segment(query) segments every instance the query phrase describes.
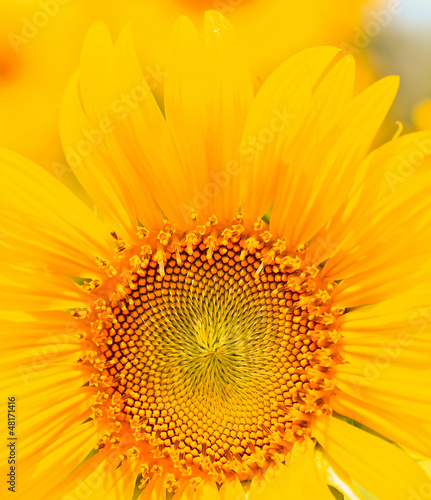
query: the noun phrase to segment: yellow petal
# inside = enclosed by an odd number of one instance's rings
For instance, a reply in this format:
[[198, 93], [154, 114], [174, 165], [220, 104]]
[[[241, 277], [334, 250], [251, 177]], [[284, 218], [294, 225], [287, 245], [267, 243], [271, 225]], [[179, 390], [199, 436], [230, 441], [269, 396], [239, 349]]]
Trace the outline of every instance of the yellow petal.
[[246, 122], [240, 151], [242, 168], [241, 189], [241, 205], [245, 218], [253, 222], [259, 217], [263, 216], [270, 207], [274, 199], [278, 181], [282, 151], [292, 143], [305, 118], [304, 113], [310, 101], [313, 88], [321, 75], [340, 50], [333, 47], [322, 47], [301, 52], [284, 63], [265, 81], [253, 102]]
[[[289, 246], [294, 247], [307, 242], [327, 224], [342, 205], [353, 185], [358, 167], [364, 158], [392, 103], [398, 88], [399, 79], [395, 77], [388, 77], [376, 83], [354, 99], [344, 110], [334, 126], [322, 137], [318, 137], [314, 143], [303, 146], [304, 151], [309, 151], [297, 160], [289, 156], [289, 149], [284, 163], [289, 165], [285, 168], [297, 169], [300, 179], [297, 184], [301, 188], [287, 195], [283, 190], [283, 196], [275, 199], [274, 206], [276, 217], [271, 225], [272, 231], [286, 238]], [[282, 203], [291, 196], [295, 196], [289, 207], [295, 207], [287, 212]], [[281, 175], [279, 184], [290, 186], [290, 182]], [[280, 215], [276, 205], [281, 205]]]
[[321, 81], [317, 83], [307, 111], [309, 121], [303, 123], [294, 143], [289, 144], [284, 147], [282, 167], [274, 200], [273, 210], [271, 216], [271, 230], [276, 234], [288, 236], [293, 230], [303, 211], [303, 204], [310, 195], [312, 184], [311, 178], [318, 172], [318, 168], [311, 168], [312, 164], [310, 159], [314, 148], [321, 148], [320, 156], [323, 156], [326, 145], [322, 147], [321, 140], [337, 122], [352, 98], [355, 69], [354, 59], [350, 57], [344, 57], [333, 65], [322, 77]]
[[391, 358], [387, 353], [380, 353], [365, 359], [360, 356], [344, 353], [346, 364], [337, 366], [336, 375], [336, 384], [339, 389], [353, 396], [380, 407], [385, 408], [393, 412], [399, 411], [408, 415], [417, 420], [426, 422], [427, 416], [431, 410], [431, 402], [429, 396], [431, 392], [431, 372], [429, 368], [415, 369], [411, 366], [407, 367], [399, 367], [392, 363]]
[[[89, 443], [93, 442], [94, 430], [94, 423], [90, 422], [86, 424], [71, 426], [63, 439], [59, 440], [56, 445], [50, 449], [48, 454], [43, 451], [31, 459], [20, 458], [18, 469], [19, 473], [19, 482], [17, 491], [22, 498], [30, 497], [35, 500], [44, 500], [48, 498], [60, 498], [67, 493], [70, 486], [66, 481], [69, 474], [81, 464], [91, 449]], [[18, 453], [24, 451], [25, 441], [18, 445]]]
[[192, 189], [192, 204], [194, 209], [203, 219], [214, 214], [223, 222], [230, 221], [237, 213], [239, 206], [239, 148], [246, 114], [252, 98], [252, 87], [250, 75], [244, 63], [244, 59], [230, 23], [220, 14], [214, 11], [210, 11], [205, 14], [204, 31], [204, 41], [202, 41], [194, 26], [185, 18], [180, 18], [176, 24], [172, 40], [165, 89], [165, 104], [167, 120], [173, 131], [188, 180]]
[[424, 279], [422, 283], [395, 296], [368, 307], [360, 308], [350, 311], [341, 318], [340, 326], [343, 332], [342, 349], [346, 354], [381, 363], [385, 359], [389, 360], [391, 366], [398, 366], [418, 370], [428, 368], [431, 355], [431, 341], [430, 336], [431, 328], [429, 304], [427, 294], [429, 287], [429, 280]]
[[239, 480], [237, 479], [231, 482], [227, 482], [223, 483], [219, 491], [220, 500], [246, 500], [246, 496], [243, 488]]
[[[58, 181], [40, 167], [14, 153], [0, 149], [0, 161], [2, 172], [2, 182], [0, 186], [0, 224], [3, 234], [2, 250], [11, 257], [15, 254], [14, 263], [31, 264], [72, 275], [79, 275], [86, 270], [98, 274], [95, 257], [110, 259], [115, 246], [113, 240], [104, 224], [74, 195]], [[6, 264], [8, 260], [2, 259], [2, 263]], [[64, 256], [64, 264], [60, 264]]]
[[293, 457], [288, 465], [284, 466], [272, 477], [268, 480], [263, 481], [259, 484], [255, 479], [252, 483], [250, 491], [249, 500], [282, 500], [286, 499], [305, 500], [315, 499], [332, 500], [333, 497], [326, 483], [323, 470], [319, 470], [316, 464], [316, 458], [315, 454], [314, 443], [309, 442], [306, 446], [295, 448], [291, 451]]
[[346, 56], [337, 61], [324, 77], [317, 87], [313, 94], [313, 98], [314, 104], [318, 109], [319, 130], [321, 130], [323, 134], [331, 128], [341, 115], [352, 99], [355, 79], [355, 61], [353, 56]]
[[8, 266], [3, 266], [0, 266], [0, 300], [3, 309], [20, 311], [23, 310], [29, 311], [65, 309], [71, 309], [81, 307], [86, 307], [88, 304], [88, 295], [71, 279], [65, 276], [53, 274], [40, 269]]
[[112, 69], [109, 75], [108, 95], [106, 113], [111, 117], [114, 129], [113, 133], [107, 138], [107, 145], [115, 164], [132, 195], [138, 219], [150, 228], [160, 227], [162, 216], [161, 210], [173, 223], [185, 224], [179, 213], [179, 206], [190, 199], [188, 183], [175, 144], [164, 117], [151, 91], [139, 62], [133, 42], [130, 26], [125, 26], [115, 46]]
[[359, 399], [342, 391], [337, 391], [331, 400], [331, 406], [336, 412], [355, 420], [393, 441], [398, 443], [407, 449], [416, 453], [422, 456], [427, 456], [431, 447], [431, 434], [421, 422], [412, 420], [410, 416], [403, 414], [398, 410], [393, 411], [386, 405], [377, 406], [370, 404], [367, 400]]
[[[425, 223], [416, 216], [418, 209], [426, 213], [424, 209], [428, 197], [424, 196], [430, 181], [426, 171], [414, 176], [417, 163], [423, 161], [427, 144], [431, 143], [431, 132], [414, 133], [389, 142], [368, 156], [359, 169], [356, 181], [348, 200], [327, 227], [318, 234], [310, 246], [310, 255], [316, 255], [322, 261], [331, 256], [324, 268], [324, 274], [332, 279], [342, 279], [371, 269], [375, 272], [386, 264], [410, 257], [413, 252], [420, 253], [420, 241], [426, 241], [427, 235], [420, 231]], [[392, 186], [387, 176], [394, 170], [401, 179], [401, 172], [406, 171], [412, 173], [403, 176], [403, 183], [399, 186]], [[398, 237], [407, 230], [414, 236], [415, 240]], [[421, 204], [416, 202], [421, 198]]]
[[119, 173], [106, 148], [107, 139], [115, 128], [109, 115], [103, 112], [103, 97], [107, 95], [108, 75], [108, 62], [112, 59], [113, 48], [107, 28], [102, 24], [96, 24], [88, 34], [81, 58], [83, 68], [72, 79], [67, 87], [60, 114], [60, 134], [65, 156], [74, 173], [109, 225], [120, 236], [131, 241], [136, 237], [136, 217], [132, 201], [124, 181]]
[[[83, 498], [90, 500], [99, 500], [103, 498], [105, 500], [132, 500], [137, 474], [133, 465], [126, 462], [120, 466], [121, 459], [119, 458], [120, 452], [117, 450], [110, 453], [100, 452], [75, 470], [74, 472], [67, 477], [62, 486], [68, 493], [61, 497], [64, 500], [73, 500]], [[54, 498], [59, 498], [55, 496], [55, 490], [50, 491]]]
[[206, 12], [204, 25], [205, 35], [205, 53], [206, 69], [204, 85], [199, 90], [204, 92], [204, 98], [206, 106], [204, 117], [205, 122], [200, 125], [205, 127], [205, 136], [208, 182], [214, 183], [219, 189], [213, 199], [215, 215], [223, 222], [229, 222], [236, 215], [240, 204], [240, 154], [239, 150], [245, 121], [253, 96], [253, 90], [250, 72], [244, 62], [244, 57], [231, 25], [222, 15], [215, 11]]
[[203, 47], [196, 28], [188, 18], [181, 16], [177, 21], [173, 29], [167, 61], [167, 76], [165, 84], [165, 98], [164, 98], [166, 118], [175, 140], [181, 159], [182, 164], [192, 191], [192, 196], [197, 199], [184, 200], [184, 205], [180, 208], [185, 221], [190, 215], [192, 203], [194, 210], [198, 209], [200, 214], [204, 217], [210, 215], [211, 209], [207, 199], [202, 197], [202, 191], [208, 181], [205, 147], [204, 120], [204, 93], [197, 90], [202, 80], [201, 68], [205, 67]]
[[424, 485], [431, 485], [431, 481], [417, 463], [405, 452], [393, 445], [383, 440], [338, 419], [331, 417], [324, 421], [316, 422], [315, 436], [319, 442], [330, 456], [357, 482], [381, 500], [405, 500], [420, 492]]
[[193, 500], [220, 500], [220, 496], [215, 482], [211, 481], [210, 482], [206, 482], [197, 487]]

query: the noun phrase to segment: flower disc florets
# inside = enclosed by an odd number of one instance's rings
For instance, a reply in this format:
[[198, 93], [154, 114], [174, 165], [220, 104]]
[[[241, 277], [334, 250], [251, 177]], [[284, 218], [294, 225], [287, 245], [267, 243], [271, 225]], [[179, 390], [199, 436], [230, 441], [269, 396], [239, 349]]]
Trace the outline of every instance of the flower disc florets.
[[185, 475], [200, 480], [210, 476], [220, 482], [235, 476], [247, 481], [280, 460], [285, 462], [294, 443], [310, 434], [310, 427], [314, 418], [330, 411], [328, 401], [333, 387], [331, 376], [334, 365], [340, 361], [336, 345], [338, 338], [334, 323], [342, 312], [333, 302], [330, 295], [336, 284], [320, 279], [317, 266], [306, 265], [306, 248], [288, 252], [283, 241], [274, 239], [261, 220], [250, 229], [245, 228], [239, 215], [230, 227], [221, 227], [215, 219], [180, 236], [170, 227], [160, 232], [155, 243], [146, 232], [141, 232], [144, 244], [139, 248], [129, 248], [120, 242], [117, 258], [120, 262], [117, 273], [108, 263], [102, 263], [109, 275], [105, 283], [86, 284], [89, 293], [99, 295], [89, 313], [92, 323], [92, 352], [88, 357], [95, 370], [91, 384], [98, 388], [94, 403], [94, 417], [105, 433], [98, 447], [120, 447], [128, 436], [123, 458], [130, 456], [139, 461], [144, 480], [156, 472], [164, 474], [170, 490], [175, 490]]

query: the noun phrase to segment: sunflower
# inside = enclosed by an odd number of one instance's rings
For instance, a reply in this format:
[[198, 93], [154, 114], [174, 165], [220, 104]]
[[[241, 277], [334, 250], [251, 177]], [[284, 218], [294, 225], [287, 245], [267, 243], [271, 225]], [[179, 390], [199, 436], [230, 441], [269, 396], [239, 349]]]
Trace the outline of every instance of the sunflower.
[[212, 10], [205, 15], [203, 38], [187, 18], [178, 19], [171, 42], [163, 113], [151, 93], [135, 51], [130, 28], [125, 28], [114, 46], [104, 25], [94, 26], [84, 46], [80, 69], [67, 89], [59, 124], [65, 152], [80, 182], [94, 202], [94, 211], [43, 169], [13, 153], [1, 150], [2, 287], [3, 399], [15, 397], [16, 429], [5, 430], [17, 449], [16, 490], [19, 498], [76, 500], [89, 499], [250, 499], [332, 499], [334, 494], [357, 500], [364, 488], [382, 500], [422, 499], [431, 496], [431, 480], [419, 463], [430, 457], [430, 250], [430, 173], [422, 171], [394, 190], [384, 177], [404, 159], [414, 165], [424, 159], [416, 154], [431, 143], [431, 132], [419, 132], [395, 139], [366, 155], [396, 93], [399, 78], [386, 77], [353, 99], [354, 61], [332, 46], [310, 49], [287, 60], [264, 82], [256, 96], [236, 36], [224, 16]]

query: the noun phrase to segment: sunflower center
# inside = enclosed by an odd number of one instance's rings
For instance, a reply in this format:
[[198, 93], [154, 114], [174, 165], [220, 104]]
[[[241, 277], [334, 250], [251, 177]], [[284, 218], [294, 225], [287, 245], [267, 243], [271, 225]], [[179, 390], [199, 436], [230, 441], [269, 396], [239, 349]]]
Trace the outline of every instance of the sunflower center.
[[330, 371], [336, 360], [332, 325], [337, 315], [330, 298], [333, 285], [319, 279], [317, 268], [305, 266], [300, 254], [291, 255], [262, 228], [247, 232], [238, 225], [223, 231], [210, 226], [173, 243], [156, 259], [141, 259], [129, 258], [136, 265], [127, 273], [127, 284], [107, 301], [99, 301], [96, 310], [99, 319], [95, 326], [100, 378], [108, 387], [103, 390], [104, 396], [96, 404], [96, 418], [114, 420], [119, 429], [127, 425], [136, 440], [136, 448], [150, 457], [150, 462], [159, 466], [169, 462], [177, 473], [202, 477], [209, 473], [220, 480], [233, 475], [248, 479], [268, 468], [279, 457], [286, 457], [296, 440], [308, 435], [312, 418], [328, 410], [328, 398], [331, 390]]

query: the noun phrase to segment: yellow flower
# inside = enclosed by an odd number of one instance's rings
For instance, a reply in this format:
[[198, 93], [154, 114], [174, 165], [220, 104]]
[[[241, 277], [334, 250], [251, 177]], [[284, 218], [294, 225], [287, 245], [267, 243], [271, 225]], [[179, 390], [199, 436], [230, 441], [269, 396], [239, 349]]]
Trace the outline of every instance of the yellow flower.
[[[384, 176], [402, 160], [417, 162], [417, 149], [431, 141], [430, 132], [420, 132], [395, 139], [366, 156], [371, 144], [396, 94], [398, 78], [384, 78], [352, 100], [354, 60], [332, 47], [310, 49], [287, 60], [264, 82], [256, 96], [235, 35], [225, 18], [212, 10], [205, 15], [203, 40], [187, 17], [178, 19], [169, 52], [163, 115], [147, 85], [127, 27], [113, 46], [107, 29], [98, 24], [90, 33], [84, 47], [80, 70], [67, 89], [60, 122], [62, 141], [73, 170], [97, 208], [94, 213], [48, 173], [13, 153], [1, 151], [1, 272], [3, 393], [13, 399], [8, 435], [14, 443], [18, 463], [14, 483], [20, 499], [128, 499], [143, 489], [140, 499], [199, 499], [332, 499], [328, 483], [350, 498], [361, 498], [356, 483], [382, 500], [403, 500], [429, 497], [431, 480], [417, 462], [430, 457], [430, 250], [430, 172], [422, 172], [393, 191]], [[261, 218], [272, 207], [270, 222]]]

